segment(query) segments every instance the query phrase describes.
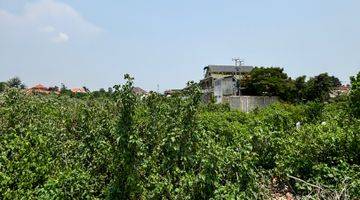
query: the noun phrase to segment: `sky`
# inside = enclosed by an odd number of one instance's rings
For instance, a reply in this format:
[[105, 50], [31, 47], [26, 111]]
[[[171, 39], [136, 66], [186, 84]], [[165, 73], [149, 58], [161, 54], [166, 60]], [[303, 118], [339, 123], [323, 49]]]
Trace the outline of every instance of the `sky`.
[[219, 0], [87, 0], [0, 0], [0, 82], [18, 75], [28, 87], [40, 83], [50, 86], [64, 84], [69, 87], [80, 87], [85, 86], [91, 89], [107, 88], [123, 82], [123, 75], [129, 72], [135, 79], [135, 85], [148, 90], [163, 90], [184, 87], [188, 80], [198, 81], [204, 76], [203, 67], [210, 64], [232, 64], [232, 57], [239, 57], [245, 61], [245, 65], [275, 67], [282, 67], [288, 75], [294, 78], [301, 75], [313, 76], [326, 72], [339, 78], [344, 84], [349, 82], [349, 77], [360, 71], [360, 0], [354, 0]]

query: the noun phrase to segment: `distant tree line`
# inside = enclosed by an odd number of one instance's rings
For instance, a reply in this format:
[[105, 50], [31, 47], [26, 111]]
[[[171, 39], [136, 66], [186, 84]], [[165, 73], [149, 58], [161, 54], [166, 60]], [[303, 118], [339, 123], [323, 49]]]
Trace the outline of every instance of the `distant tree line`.
[[256, 67], [251, 71], [250, 75], [245, 78], [241, 81], [241, 85], [244, 89], [240, 92], [244, 95], [277, 96], [279, 96], [282, 100], [290, 102], [295, 102], [318, 101], [324, 102], [330, 99], [330, 92], [335, 88], [341, 86], [340, 80], [336, 77], [328, 75], [328, 73], [323, 73], [316, 76], [309, 78], [306, 82], [306, 76], [301, 76], [294, 79], [290, 77], [285, 73], [283, 68], [273, 67], [268, 68], [260, 67]]
[[[336, 76], [331, 76], [327, 73], [322, 73], [307, 80], [305, 75], [293, 79], [286, 74], [283, 68], [275, 67], [271, 67], [267, 68], [263, 67], [256, 67], [251, 71], [249, 75], [243, 78], [240, 83], [242, 89], [241, 92], [242, 95], [271, 96], [278, 96], [281, 100], [293, 103], [298, 103], [312, 101], [324, 102], [329, 100], [331, 91], [335, 88], [341, 86], [340, 80]], [[87, 87], [83, 87], [87, 93], [77, 93], [75, 94], [63, 84], [60, 87], [56, 86], [48, 88], [51, 91], [58, 91], [63, 95], [67, 95], [73, 97], [77, 97], [81, 98], [86, 97], [96, 98], [105, 97], [112, 97], [114, 92], [113, 88], [111, 86], [106, 90], [102, 88], [91, 92]], [[0, 82], [0, 92], [4, 91], [6, 87], [13, 88], [26, 89], [26, 87], [19, 77], [14, 77], [5, 82]], [[352, 81], [352, 82], [356, 82], [355, 76]]]

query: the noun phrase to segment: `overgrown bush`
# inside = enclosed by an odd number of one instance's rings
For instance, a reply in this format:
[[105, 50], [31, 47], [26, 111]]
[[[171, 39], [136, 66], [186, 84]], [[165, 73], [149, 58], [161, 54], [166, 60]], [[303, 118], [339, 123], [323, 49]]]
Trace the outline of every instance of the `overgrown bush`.
[[356, 77], [351, 77], [351, 89], [350, 93], [349, 98], [350, 107], [352, 115], [357, 118], [360, 118], [360, 72], [359, 72]]
[[45, 95], [29, 95], [17, 89], [8, 89], [0, 95], [0, 199], [177, 199], [270, 199], [273, 194], [290, 192], [299, 198], [308, 196], [317, 199], [343, 198], [356, 199], [360, 198], [359, 154], [360, 150], [360, 123], [342, 102], [325, 104], [315, 103], [296, 105], [278, 104], [250, 113], [231, 111], [226, 107], [201, 105], [201, 94], [195, 85], [190, 87], [188, 92], [167, 97], [154, 93], [144, 98], [136, 96], [131, 92], [132, 79], [127, 76], [128, 82], [121, 86], [116, 86], [113, 96], [74, 98], [69, 96]]

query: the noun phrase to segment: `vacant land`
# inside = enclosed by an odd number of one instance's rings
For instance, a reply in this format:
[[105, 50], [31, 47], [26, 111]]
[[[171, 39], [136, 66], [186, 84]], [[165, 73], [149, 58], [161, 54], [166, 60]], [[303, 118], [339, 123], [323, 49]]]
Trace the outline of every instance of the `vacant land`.
[[17, 89], [9, 89], [0, 95], [0, 199], [97, 199], [122, 197], [127, 199], [266, 199], [279, 195], [291, 194], [293, 197], [334, 199], [339, 198], [360, 199], [360, 122], [349, 114], [346, 100], [330, 103], [313, 103], [294, 105], [278, 104], [250, 113], [231, 111], [225, 106], [211, 105], [203, 105], [198, 91], [194, 88], [185, 96], [164, 97], [153, 93], [144, 98], [137, 97], [131, 93], [131, 82], [128, 82], [109, 97], [97, 97], [87, 96], [75, 98], [63, 95], [29, 95]]

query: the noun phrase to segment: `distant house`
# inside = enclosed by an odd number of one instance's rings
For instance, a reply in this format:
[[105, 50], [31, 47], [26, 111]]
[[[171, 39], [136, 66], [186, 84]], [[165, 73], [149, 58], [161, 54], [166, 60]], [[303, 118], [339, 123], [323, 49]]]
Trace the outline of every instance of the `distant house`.
[[49, 94], [51, 91], [48, 90], [50, 89], [41, 84], [38, 84], [28, 89], [27, 90], [28, 93], [33, 93], [33, 94], [37, 93], [40, 94], [38, 93], [45, 94]]
[[213, 98], [215, 98], [216, 102], [219, 103], [222, 101], [222, 96], [233, 96], [240, 95], [241, 85], [239, 85], [239, 81], [249, 75], [254, 67], [252, 66], [246, 66], [224, 65], [209, 65], [204, 68], [205, 72], [204, 79], [200, 80], [200, 85], [203, 91], [205, 101], [209, 101]]
[[341, 95], [345, 95], [349, 94], [350, 90], [350, 85], [343, 85], [341, 86], [336, 88], [330, 92], [330, 97], [333, 98]]
[[143, 96], [141, 95], [145, 95], [148, 93], [146, 91], [139, 87], [133, 87], [132, 92], [136, 95]]
[[86, 88], [81, 87], [83, 88], [72, 88], [71, 91], [72, 93], [77, 94], [84, 94], [88, 92], [84, 89]]
[[[28, 93], [37, 94], [49, 94], [51, 93], [60, 94], [60, 92], [59, 88], [55, 86], [56, 87], [47, 87], [41, 84], [38, 84], [28, 89], [27, 90]], [[88, 92], [84, 89], [86, 88], [72, 88], [70, 91], [75, 94], [82, 93], [86, 93]]]

